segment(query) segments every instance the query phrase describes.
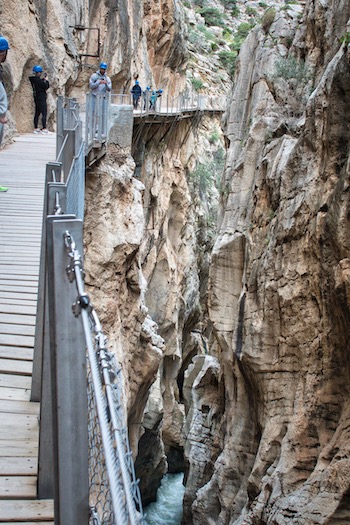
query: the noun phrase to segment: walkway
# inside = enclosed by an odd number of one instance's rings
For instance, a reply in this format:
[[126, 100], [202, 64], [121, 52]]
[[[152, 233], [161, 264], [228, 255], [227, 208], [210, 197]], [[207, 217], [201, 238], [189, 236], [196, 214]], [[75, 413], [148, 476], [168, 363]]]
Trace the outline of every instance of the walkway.
[[15, 143], [0, 150], [0, 185], [9, 187], [8, 193], [0, 193], [0, 399], [0, 523], [53, 525], [53, 502], [49, 500], [36, 500], [37, 465], [38, 459], [39, 404], [30, 402], [31, 380], [40, 249], [43, 198], [46, 162], [55, 160], [55, 135], [39, 135], [30, 134], [17, 137]]

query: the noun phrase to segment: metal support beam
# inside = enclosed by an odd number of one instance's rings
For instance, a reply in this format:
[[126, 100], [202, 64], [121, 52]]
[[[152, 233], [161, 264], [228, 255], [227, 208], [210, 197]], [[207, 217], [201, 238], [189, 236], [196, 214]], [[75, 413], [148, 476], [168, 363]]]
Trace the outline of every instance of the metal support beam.
[[64, 241], [64, 232], [70, 231], [81, 254], [83, 253], [83, 229], [81, 220], [57, 220], [47, 221], [49, 302], [52, 393], [52, 405], [54, 465], [55, 525], [79, 524], [84, 525], [88, 523], [89, 515], [88, 448], [88, 432], [86, 374], [86, 347], [82, 322], [80, 318], [75, 318], [71, 308], [63, 305], [73, 305], [77, 300], [77, 292], [75, 284], [69, 282], [66, 270], [69, 261]]

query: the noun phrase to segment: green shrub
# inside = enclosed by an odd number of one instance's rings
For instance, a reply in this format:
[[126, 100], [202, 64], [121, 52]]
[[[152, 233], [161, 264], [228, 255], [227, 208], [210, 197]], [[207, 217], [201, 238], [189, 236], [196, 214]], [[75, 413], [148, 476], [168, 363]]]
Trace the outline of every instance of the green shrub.
[[257, 13], [256, 9], [253, 8], [249, 6], [246, 9], [246, 13], [251, 16], [255, 16]]
[[204, 84], [202, 80], [194, 77], [193, 76], [190, 80], [196, 92], [203, 88]]
[[200, 191], [206, 195], [207, 191], [213, 187], [213, 176], [210, 162], [207, 164], [197, 163], [195, 169], [189, 174], [191, 179], [198, 185]]
[[347, 44], [346, 45], [350, 44], [350, 32], [345, 33], [340, 39], [340, 42], [343, 43]]
[[220, 136], [219, 132], [216, 128], [215, 131], [214, 129], [208, 139], [211, 144], [213, 144], [217, 142], [219, 140]]
[[263, 29], [265, 33], [269, 33], [268, 32], [275, 18], [276, 12], [277, 11], [273, 8], [270, 8], [266, 10], [262, 18], [261, 23]]
[[236, 7], [237, 3], [237, 0], [221, 0], [222, 5], [226, 8], [229, 9]]
[[230, 9], [231, 11], [231, 16], [234, 17], [238, 16], [239, 14], [239, 8], [237, 5], [237, 0], [221, 0], [222, 5], [227, 9]]
[[221, 62], [225, 68], [229, 72], [232, 77], [234, 73], [237, 57], [237, 52], [235, 51], [220, 51], [218, 55]]
[[219, 148], [213, 155], [212, 160], [205, 163], [197, 163], [195, 168], [193, 172], [189, 173], [189, 178], [192, 179], [199, 189], [202, 194], [206, 194], [211, 188], [216, 187], [220, 192], [221, 179], [225, 161], [225, 152], [223, 148]]
[[282, 58], [278, 59], [275, 64], [275, 76], [283, 78], [287, 80], [292, 79], [298, 80], [298, 82], [307, 83], [310, 78], [310, 73], [308, 68], [303, 61], [298, 61], [296, 57], [290, 56], [291, 57]]
[[263, 8], [267, 8], [268, 6], [265, 2], [261, 1], [259, 3], [259, 7]]
[[245, 39], [248, 35], [253, 26], [253, 25], [247, 22], [242, 22], [238, 27], [236, 32], [236, 36], [240, 38]]
[[204, 7], [199, 10], [199, 14], [204, 17], [205, 21], [208, 26], [222, 26], [224, 25], [224, 21], [226, 17], [216, 8], [210, 7]]
[[206, 40], [210, 41], [214, 41], [216, 40], [216, 36], [212, 33], [213, 32], [204, 25], [200, 24], [197, 27], [198, 31], [200, 31], [204, 36]]

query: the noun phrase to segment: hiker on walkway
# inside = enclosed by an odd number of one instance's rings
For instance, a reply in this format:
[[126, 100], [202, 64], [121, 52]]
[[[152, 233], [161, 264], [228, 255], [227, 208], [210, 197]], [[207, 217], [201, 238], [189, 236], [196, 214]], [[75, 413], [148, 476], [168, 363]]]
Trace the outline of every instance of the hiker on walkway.
[[[6, 114], [8, 107], [8, 101], [6, 92], [2, 77], [2, 69], [1, 65], [0, 66], [1, 67], [0, 74], [0, 133], [0, 146], [2, 141], [4, 129], [4, 126], [7, 122]], [[0, 64], [1, 64], [6, 60], [9, 47], [8, 41], [4, 37], [0, 37]]]
[[[107, 63], [101, 61], [98, 71], [91, 75], [89, 82], [89, 85], [92, 96], [91, 105], [92, 103], [92, 125], [94, 134], [98, 134], [99, 122], [100, 119], [100, 132], [102, 136], [106, 134], [107, 119], [106, 112], [106, 94], [111, 91], [112, 87], [111, 79], [107, 76], [106, 71], [108, 67]], [[100, 106], [101, 115], [98, 114], [99, 110], [96, 106], [96, 98], [97, 96], [102, 98], [102, 106]]]
[[142, 92], [143, 100], [143, 108], [144, 110], [149, 108], [150, 100], [151, 90], [150, 86], [147, 86], [145, 90]]
[[92, 94], [96, 96], [98, 94], [104, 94], [111, 91], [112, 86], [111, 79], [107, 76], [106, 71], [108, 66], [106, 62], [101, 62], [98, 71], [91, 75], [89, 82], [89, 86]]
[[162, 96], [163, 90], [161, 89], [155, 91], [154, 92], [153, 90], [150, 98], [150, 109], [155, 111], [156, 109], [156, 103], [158, 98]]
[[[2, 74], [2, 69], [1, 64], [6, 60], [9, 47], [9, 43], [4, 37], [0, 37], [0, 82], [0, 147], [2, 140], [3, 136], [4, 126], [7, 122], [6, 114], [8, 107], [8, 101], [6, 91], [3, 83]], [[9, 188], [0, 185], [0, 192], [6, 192]]]
[[132, 89], [131, 90], [133, 101], [133, 103], [134, 109], [138, 109], [138, 105], [140, 97], [141, 97], [142, 91], [141, 87], [138, 80], [136, 80], [134, 85]]
[[[47, 112], [47, 91], [50, 85], [45, 73], [42, 79], [41, 75], [43, 71], [42, 67], [39, 65], [35, 65], [33, 68], [33, 75], [29, 77], [32, 87], [35, 107], [34, 120], [34, 133], [38, 133], [49, 134], [46, 126]], [[41, 130], [38, 126], [39, 118], [41, 114], [42, 126]]]

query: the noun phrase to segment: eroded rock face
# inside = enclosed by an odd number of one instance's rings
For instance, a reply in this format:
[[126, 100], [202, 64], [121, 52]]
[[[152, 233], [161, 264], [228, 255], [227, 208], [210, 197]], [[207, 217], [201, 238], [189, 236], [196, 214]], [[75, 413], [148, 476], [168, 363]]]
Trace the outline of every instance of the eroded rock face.
[[[349, 325], [348, 208], [349, 165], [348, 161], [350, 102], [350, 69], [348, 48], [340, 42], [350, 16], [350, 5], [343, 3], [316, 2], [306, 2], [304, 20], [281, 13], [266, 35], [255, 29], [243, 47], [230, 110], [227, 115], [227, 137], [229, 148], [226, 170], [228, 197], [223, 209], [220, 233], [214, 248], [210, 273], [209, 310], [219, 348], [220, 377], [225, 389], [225, 424], [223, 448], [216, 462], [212, 479], [200, 489], [192, 506], [192, 521], [197, 525], [216, 524], [334, 524], [350, 521], [349, 489], [348, 430], [349, 418], [348, 401], [349, 353], [347, 331]], [[276, 75], [275, 63], [284, 55], [291, 68], [293, 55], [307, 68], [297, 82], [288, 72]], [[281, 40], [272, 50], [267, 43], [280, 34], [292, 44], [289, 50]]]
[[0, 7], [1, 33], [9, 40], [11, 48], [4, 69], [4, 78], [9, 100], [10, 121], [15, 125], [7, 128], [6, 141], [14, 134], [14, 126], [20, 133], [31, 131], [33, 127], [34, 106], [31, 86], [28, 78], [32, 73], [32, 67], [37, 64], [41, 65], [48, 76], [50, 87], [48, 94], [48, 120], [51, 128], [55, 128], [55, 112], [57, 95], [75, 97], [84, 104], [90, 75], [97, 69], [101, 60], [108, 62], [108, 74], [112, 80], [113, 92], [118, 93], [129, 93], [135, 78], [139, 77], [143, 87], [147, 85], [165, 89], [169, 95], [182, 90], [184, 83], [184, 71], [180, 71], [185, 63], [185, 33], [179, 3], [169, 0], [142, 2], [130, 0], [114, 1], [88, 0], [51, 0], [47, 2], [32, 0], [18, 4], [17, 0], [9, 0]]

